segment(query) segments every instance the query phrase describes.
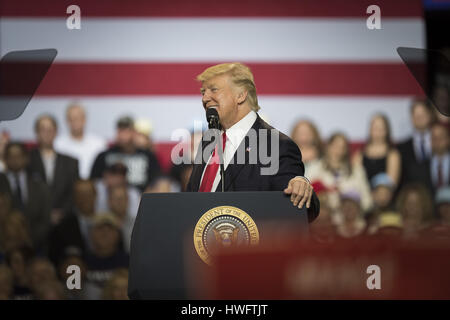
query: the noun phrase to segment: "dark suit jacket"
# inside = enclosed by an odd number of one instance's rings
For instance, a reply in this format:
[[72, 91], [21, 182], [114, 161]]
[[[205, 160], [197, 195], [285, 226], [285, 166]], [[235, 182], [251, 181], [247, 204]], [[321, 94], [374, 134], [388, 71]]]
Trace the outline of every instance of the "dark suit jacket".
[[413, 139], [411, 138], [398, 145], [398, 148], [401, 155], [402, 170], [400, 188], [408, 184], [415, 183], [419, 183], [426, 187], [431, 192], [433, 190], [430, 171], [430, 160], [419, 161], [416, 157], [413, 144]]
[[56, 160], [53, 181], [50, 186], [47, 182], [44, 166], [39, 150], [35, 149], [30, 154], [30, 161], [29, 170], [32, 178], [40, 180], [49, 186], [52, 192], [52, 208], [57, 208], [67, 210], [70, 208], [72, 201], [72, 196], [73, 184], [79, 178], [78, 167], [78, 160], [62, 154], [56, 153]]
[[[46, 251], [47, 247], [48, 233], [50, 229], [50, 215], [51, 203], [50, 192], [47, 186], [41, 182], [33, 179], [29, 176], [27, 176], [27, 199], [23, 213], [29, 225], [30, 233], [33, 243], [37, 250], [41, 250]], [[1, 188], [6, 190], [2, 190], [12, 194], [12, 189], [6, 176], [2, 173], [0, 173]], [[13, 202], [12, 207], [16, 209], [18, 208], [18, 204]]]
[[[256, 130], [257, 146], [251, 145], [248, 134], [243, 140], [234, 156], [233, 163], [230, 163], [224, 173], [225, 185], [225, 191], [283, 191], [287, 186], [289, 181], [296, 176], [303, 176], [305, 171], [300, 150], [296, 144], [287, 136], [272, 127], [265, 122], [258, 116], [251, 129]], [[272, 175], [261, 175], [261, 168], [268, 168], [271, 164], [264, 164], [264, 160], [260, 158], [259, 146], [266, 143], [268, 151], [266, 154], [272, 154], [272, 147], [271, 138], [273, 133], [271, 130], [278, 133], [279, 149], [279, 169], [277, 173]], [[206, 164], [201, 153], [210, 142], [202, 140], [202, 147], [196, 156], [202, 158], [201, 164], [194, 164], [193, 170], [187, 187], [187, 191], [199, 191], [201, 177]], [[319, 201], [314, 192], [312, 199], [310, 208], [308, 212], [309, 221], [314, 220], [319, 213], [320, 206]], [[264, 139], [258, 134], [260, 129], [267, 129], [267, 139]], [[245, 163], [238, 165], [238, 154], [245, 154]], [[256, 161], [251, 161], [251, 151], [256, 153]], [[216, 190], [221, 191], [221, 181]], [[196, 163], [201, 163], [197, 158]]]
[[81, 233], [78, 217], [73, 211], [69, 211], [64, 217], [58, 225], [57, 225], [51, 230], [49, 240], [49, 257], [55, 265], [59, 264], [65, 253], [65, 249], [71, 246], [79, 248], [84, 255], [87, 245]]

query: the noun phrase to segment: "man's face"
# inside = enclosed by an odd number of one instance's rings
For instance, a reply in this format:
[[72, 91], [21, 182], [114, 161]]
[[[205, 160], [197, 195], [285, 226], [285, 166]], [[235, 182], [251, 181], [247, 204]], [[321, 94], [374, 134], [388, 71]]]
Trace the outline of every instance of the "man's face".
[[21, 148], [17, 146], [12, 146], [9, 150], [7, 155], [5, 155], [5, 162], [8, 169], [14, 172], [19, 172], [19, 171], [24, 169], [27, 165], [28, 160], [26, 156]]
[[67, 121], [70, 128], [71, 133], [74, 134], [79, 134], [83, 133], [86, 121], [85, 117], [85, 113], [81, 107], [72, 107], [68, 112], [67, 117]]
[[56, 278], [56, 274], [55, 274], [50, 262], [44, 260], [40, 260], [35, 262], [30, 266], [30, 280], [31, 286], [32, 288], [36, 288], [41, 284], [47, 282]]
[[50, 119], [44, 118], [42, 119], [41, 119], [37, 129], [37, 138], [39, 145], [43, 146], [44, 147], [51, 147], [53, 146], [53, 142], [56, 136], [56, 129], [54, 125]]
[[115, 188], [111, 193], [109, 199], [109, 207], [112, 212], [116, 214], [121, 218], [122, 218], [127, 214], [128, 204], [128, 196], [127, 189], [125, 188]]
[[424, 105], [420, 104], [419, 104], [414, 107], [414, 108], [412, 112], [412, 121], [415, 128], [420, 131], [426, 130], [429, 126], [431, 122], [431, 115], [429, 111]]
[[91, 230], [91, 238], [93, 246], [95, 249], [103, 251], [114, 252], [118, 248], [118, 244], [120, 240], [120, 236], [119, 231], [114, 227], [108, 224], [95, 225]]
[[201, 89], [203, 106], [205, 110], [211, 107], [215, 107], [217, 109], [220, 119], [221, 125], [226, 129], [230, 127], [237, 122], [238, 106], [238, 90], [232, 83], [230, 74], [223, 74], [214, 77], [202, 83], [202, 87]]
[[116, 140], [118, 145], [122, 147], [125, 147], [131, 145], [133, 142], [134, 133], [134, 129], [132, 128], [118, 128], [117, 131], [117, 135]]
[[126, 174], [117, 173], [109, 172], [105, 172], [104, 175], [104, 182], [108, 188], [116, 187], [118, 186], [122, 186], [126, 185], [127, 181], [126, 178]]
[[434, 154], [440, 155], [445, 154], [449, 149], [450, 144], [449, 139], [449, 135], [446, 128], [443, 126], [437, 125], [432, 128], [432, 149]]
[[89, 183], [80, 182], [75, 185], [74, 192], [74, 201], [76, 208], [86, 215], [90, 215], [94, 214], [95, 208], [96, 195], [95, 190], [91, 184]]
[[352, 222], [356, 220], [360, 215], [360, 206], [355, 201], [347, 199], [343, 199], [341, 203], [341, 210], [343, 214], [344, 220], [346, 222]]
[[373, 190], [372, 194], [375, 205], [379, 208], [384, 209], [389, 205], [392, 198], [392, 192], [390, 188], [385, 186], [378, 186]]
[[414, 224], [419, 223], [422, 221], [423, 215], [421, 199], [420, 195], [416, 192], [415, 193], [414, 191], [409, 193], [406, 197], [402, 214], [403, 214], [403, 218], [406, 225], [410, 224], [411, 222]]

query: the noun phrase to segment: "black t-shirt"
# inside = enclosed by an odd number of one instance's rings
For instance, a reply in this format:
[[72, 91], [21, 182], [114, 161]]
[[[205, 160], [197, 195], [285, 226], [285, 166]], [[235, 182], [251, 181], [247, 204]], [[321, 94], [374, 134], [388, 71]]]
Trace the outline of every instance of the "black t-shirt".
[[88, 281], [102, 288], [105, 283], [111, 276], [114, 271], [119, 268], [128, 268], [129, 262], [129, 255], [122, 250], [118, 250], [116, 253], [111, 256], [107, 257], [98, 257], [91, 253], [86, 253], [85, 257], [85, 261], [87, 268], [86, 277]]
[[102, 178], [104, 172], [107, 167], [117, 163], [123, 163], [127, 168], [127, 180], [129, 184], [139, 188], [142, 192], [148, 184], [155, 178], [160, 175], [160, 171], [161, 171], [159, 163], [155, 154], [146, 150], [138, 149], [133, 153], [124, 153], [119, 146], [114, 146], [98, 155], [91, 170], [91, 179], [97, 179]]

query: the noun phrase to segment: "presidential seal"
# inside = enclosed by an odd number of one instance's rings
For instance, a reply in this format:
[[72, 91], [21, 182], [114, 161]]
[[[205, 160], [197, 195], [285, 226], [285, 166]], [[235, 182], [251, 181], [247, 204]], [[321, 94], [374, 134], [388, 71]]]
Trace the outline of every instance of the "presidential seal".
[[211, 265], [211, 256], [218, 250], [225, 248], [229, 248], [256, 245], [259, 243], [259, 234], [258, 229], [254, 221], [247, 213], [240, 209], [232, 206], [219, 206], [211, 209], [202, 215], [195, 227], [193, 236], [195, 248], [200, 258], [206, 263]]

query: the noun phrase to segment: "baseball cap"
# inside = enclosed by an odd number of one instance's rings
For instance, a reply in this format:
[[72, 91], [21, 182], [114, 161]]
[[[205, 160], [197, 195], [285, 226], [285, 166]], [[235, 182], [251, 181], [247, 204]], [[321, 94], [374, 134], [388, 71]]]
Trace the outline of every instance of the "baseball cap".
[[403, 227], [402, 218], [399, 213], [391, 212], [385, 212], [387, 213], [382, 213], [379, 217], [379, 228], [386, 228], [390, 227], [397, 228], [401, 228]]
[[371, 179], [372, 190], [380, 186], [384, 186], [390, 188], [391, 190], [394, 186], [394, 183], [390, 176], [388, 174], [384, 173], [380, 173], [376, 175]]
[[134, 126], [134, 119], [129, 116], [125, 116], [120, 118], [119, 119], [117, 122], [117, 128], [122, 129], [129, 128], [133, 128]]
[[104, 213], [99, 213], [94, 217], [93, 222], [93, 226], [97, 227], [98, 226], [109, 225], [117, 229], [120, 229], [120, 224], [117, 218], [112, 214], [108, 212]]
[[136, 131], [137, 132], [142, 134], [148, 136], [152, 133], [153, 128], [152, 124], [149, 119], [139, 118], [141, 119], [137, 119], [134, 123], [134, 128]]

